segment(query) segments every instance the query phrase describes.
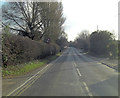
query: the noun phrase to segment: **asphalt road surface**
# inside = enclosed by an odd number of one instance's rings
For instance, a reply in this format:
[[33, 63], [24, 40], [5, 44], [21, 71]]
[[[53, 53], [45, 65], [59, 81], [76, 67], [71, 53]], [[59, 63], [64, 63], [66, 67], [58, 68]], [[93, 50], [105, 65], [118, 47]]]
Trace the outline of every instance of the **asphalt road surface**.
[[86, 56], [76, 49], [75, 48], [71, 48], [69, 47], [60, 57], [53, 62], [49, 64], [39, 72], [30, 79], [25, 83], [12, 92], [11, 93], [10, 95], [21, 96], [118, 96], [118, 75], [116, 71], [104, 65], [103, 65], [96, 61]]

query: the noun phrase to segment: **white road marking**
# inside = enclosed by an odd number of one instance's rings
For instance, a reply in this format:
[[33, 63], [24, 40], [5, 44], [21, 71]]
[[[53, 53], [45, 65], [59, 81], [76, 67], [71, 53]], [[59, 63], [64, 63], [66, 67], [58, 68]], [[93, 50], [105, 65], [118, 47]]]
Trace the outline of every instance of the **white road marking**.
[[76, 63], [74, 63], [74, 66], [77, 67]]
[[89, 96], [92, 96], [91, 92], [90, 92], [88, 87], [86, 83], [84, 81], [83, 83], [84, 85], [86, 90], [87, 90]]
[[79, 69], [77, 68], [75, 67], [77, 67], [76, 63], [73, 62], [73, 65], [76, 69], [79, 76], [82, 76]]
[[[84, 81], [83, 84], [88, 94], [88, 96], [92, 96], [92, 93], [90, 92], [88, 87], [86, 83]], [[76, 69], [77, 71], [79, 76], [82, 76], [79, 69], [77, 68]], [[77, 67], [76, 62], [75, 64], [73, 61], [73, 66]]]
[[98, 62], [97, 64], [102, 64]]
[[116, 70], [111, 67], [108, 66], [104, 64], [98, 62], [97, 64], [101, 65], [105, 67], [110, 70], [115, 72]]
[[80, 77], [81, 76], [82, 76], [78, 68], [77, 67], [77, 71]]
[[10, 93], [6, 96], [10, 96], [12, 94], [16, 91], [23, 86], [32, 79], [41, 72], [49, 66], [49, 64], [47, 65], [41, 70], [31, 77], [21, 85], [14, 90]]
[[72, 64], [75, 68], [76, 67], [74, 62], [72, 62]]

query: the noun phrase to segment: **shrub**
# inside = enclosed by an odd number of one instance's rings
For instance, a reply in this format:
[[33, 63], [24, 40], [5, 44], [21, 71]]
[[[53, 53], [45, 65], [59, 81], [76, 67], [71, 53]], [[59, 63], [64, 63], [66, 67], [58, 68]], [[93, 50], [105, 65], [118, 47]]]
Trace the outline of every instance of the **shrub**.
[[113, 37], [112, 33], [111, 33], [108, 31], [97, 31], [93, 32], [90, 36], [90, 51], [98, 55], [104, 55], [108, 56], [109, 55], [109, 51], [108, 47], [109, 45], [113, 40], [112, 35]]
[[47, 56], [56, 54], [59, 49], [59, 45], [58, 47], [55, 43], [49, 44], [47, 44], [45, 43], [32, 40], [26, 37], [24, 37], [17, 35], [11, 34], [11, 36], [7, 36], [4, 32], [3, 35], [3, 43], [2, 47], [3, 45], [2, 49], [3, 51], [2, 56], [3, 64], [4, 66], [13, 65], [19, 64], [34, 60], [39, 59], [41, 59]]

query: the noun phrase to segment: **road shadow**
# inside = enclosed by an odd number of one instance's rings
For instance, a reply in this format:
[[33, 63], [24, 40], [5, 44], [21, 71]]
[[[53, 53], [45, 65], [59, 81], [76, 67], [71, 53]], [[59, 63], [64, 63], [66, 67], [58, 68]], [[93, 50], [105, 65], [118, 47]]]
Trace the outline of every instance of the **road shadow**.
[[93, 94], [93, 95], [98, 96], [118, 96], [118, 78], [116, 77], [112, 77], [108, 79], [103, 81], [98, 82], [95, 84], [89, 86], [90, 90]]

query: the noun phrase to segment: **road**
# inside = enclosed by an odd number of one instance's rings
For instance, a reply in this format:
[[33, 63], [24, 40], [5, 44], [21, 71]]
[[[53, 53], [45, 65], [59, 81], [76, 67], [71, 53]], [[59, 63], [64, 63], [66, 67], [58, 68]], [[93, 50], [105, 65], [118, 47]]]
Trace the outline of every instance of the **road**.
[[45, 67], [27, 81], [24, 84], [17, 88], [12, 92], [8, 95], [17, 96], [118, 96], [118, 75], [116, 71], [104, 65], [103, 65], [96, 61], [86, 56], [76, 49], [75, 48], [71, 48], [69, 47], [58, 59], [53, 62], [52, 62]]

